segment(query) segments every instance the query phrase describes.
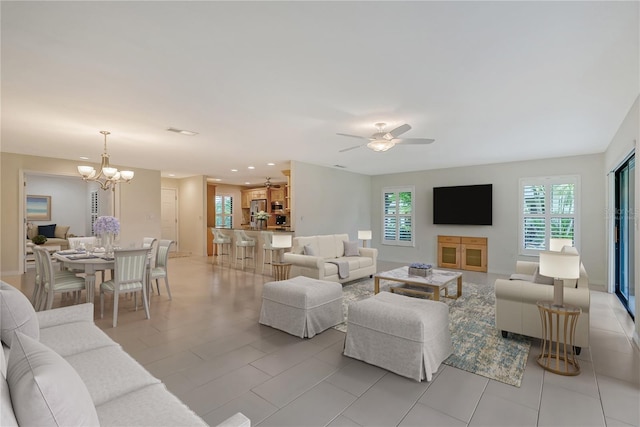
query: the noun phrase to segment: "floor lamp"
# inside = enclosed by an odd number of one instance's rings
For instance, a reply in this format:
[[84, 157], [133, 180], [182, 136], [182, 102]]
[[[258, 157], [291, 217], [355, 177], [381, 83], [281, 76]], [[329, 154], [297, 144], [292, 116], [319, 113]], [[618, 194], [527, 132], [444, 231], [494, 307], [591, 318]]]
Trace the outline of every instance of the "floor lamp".
[[554, 293], [553, 306], [563, 306], [563, 301], [564, 279], [578, 279], [580, 275], [580, 255], [549, 251], [541, 251], [539, 254], [539, 274], [554, 278]]
[[363, 247], [367, 247], [366, 241], [372, 239], [372, 231], [370, 230], [358, 230], [358, 240], [362, 240], [363, 242]]

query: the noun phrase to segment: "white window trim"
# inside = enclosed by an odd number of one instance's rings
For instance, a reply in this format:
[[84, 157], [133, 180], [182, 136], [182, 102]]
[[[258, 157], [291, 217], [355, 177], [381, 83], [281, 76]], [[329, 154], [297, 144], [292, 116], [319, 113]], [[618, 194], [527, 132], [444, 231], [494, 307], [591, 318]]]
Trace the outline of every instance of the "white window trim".
[[[381, 211], [382, 215], [381, 234], [381, 244], [385, 245], [394, 246], [415, 247], [415, 234], [416, 236], [415, 227], [415, 211], [416, 207], [415, 192], [415, 186], [396, 186], [394, 187], [386, 187], [382, 188], [381, 197], [382, 204]], [[385, 204], [385, 193], [390, 193], [392, 192], [398, 194], [401, 192], [411, 192], [411, 198], [412, 202], [411, 211], [411, 241], [402, 241], [398, 239], [392, 241], [388, 240], [385, 240], [385, 210], [384, 212]], [[396, 218], [401, 215], [396, 214]], [[399, 224], [398, 220], [395, 224]], [[397, 231], [396, 236], [397, 238]]]
[[230, 194], [217, 194], [214, 199], [214, 210], [216, 201], [215, 198], [220, 197], [222, 198], [222, 202], [224, 206], [224, 198], [228, 198], [231, 199], [231, 212], [227, 214], [225, 213], [219, 214], [215, 213], [215, 216], [214, 223], [217, 224], [217, 217], [221, 217], [222, 219], [222, 224], [226, 223], [225, 222], [224, 219], [229, 216], [230, 220], [231, 228], [233, 228], [233, 220], [234, 200], [233, 202], [234, 197]]
[[[581, 192], [580, 187], [580, 175], [563, 175], [561, 176], [549, 176], [520, 178], [518, 190], [519, 191], [518, 204], [519, 217], [518, 232], [518, 242], [519, 254], [525, 256], [538, 256], [540, 251], [531, 249], [524, 249], [524, 232], [523, 228], [524, 224], [524, 198], [523, 189], [525, 185], [545, 185], [573, 183], [575, 188], [574, 199], [574, 245], [580, 252], [580, 196]], [[551, 216], [550, 211], [546, 208], [545, 235], [550, 236], [550, 223], [548, 220]], [[547, 199], [550, 193], [546, 193], [545, 200], [547, 208], [549, 201]], [[548, 250], [548, 237], [545, 246]]]

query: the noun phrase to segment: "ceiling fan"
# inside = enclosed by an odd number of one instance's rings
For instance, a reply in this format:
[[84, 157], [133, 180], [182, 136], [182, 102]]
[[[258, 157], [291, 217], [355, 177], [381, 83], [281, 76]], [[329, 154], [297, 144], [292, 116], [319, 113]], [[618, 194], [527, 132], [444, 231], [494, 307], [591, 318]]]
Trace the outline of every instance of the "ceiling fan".
[[269, 188], [273, 187], [274, 188], [278, 188], [282, 187], [278, 184], [275, 184], [271, 183], [271, 177], [266, 177], [266, 181], [264, 184], [265, 187]]
[[418, 138], [399, 138], [397, 137], [411, 129], [411, 125], [405, 124], [401, 125], [390, 131], [385, 132], [386, 123], [376, 123], [375, 126], [378, 130], [369, 137], [339, 133], [336, 134], [338, 135], [368, 140], [370, 141], [368, 143], [355, 146], [340, 150], [338, 152], [346, 152], [366, 145], [369, 148], [375, 151], [386, 151], [400, 143], [405, 144], [429, 144], [434, 142], [434, 139]]

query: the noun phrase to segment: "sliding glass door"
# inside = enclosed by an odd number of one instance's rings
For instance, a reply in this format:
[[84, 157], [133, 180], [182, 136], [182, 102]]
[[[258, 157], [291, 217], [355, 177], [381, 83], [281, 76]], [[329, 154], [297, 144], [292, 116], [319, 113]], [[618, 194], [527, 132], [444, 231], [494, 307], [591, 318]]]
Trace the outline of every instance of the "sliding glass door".
[[615, 173], [615, 201], [616, 205], [615, 228], [615, 291], [631, 316], [635, 318], [635, 265], [634, 260], [635, 222], [636, 218], [635, 205], [635, 157], [631, 156]]

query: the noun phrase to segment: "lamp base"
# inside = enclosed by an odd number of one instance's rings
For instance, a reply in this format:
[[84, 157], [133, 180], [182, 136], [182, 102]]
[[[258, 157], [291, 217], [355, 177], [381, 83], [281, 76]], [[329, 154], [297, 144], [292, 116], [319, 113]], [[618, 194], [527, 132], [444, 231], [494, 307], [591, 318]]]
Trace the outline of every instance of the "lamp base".
[[564, 304], [563, 300], [564, 282], [563, 280], [557, 278], [555, 279], [554, 280], [554, 291], [553, 306], [558, 307], [562, 307]]

